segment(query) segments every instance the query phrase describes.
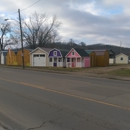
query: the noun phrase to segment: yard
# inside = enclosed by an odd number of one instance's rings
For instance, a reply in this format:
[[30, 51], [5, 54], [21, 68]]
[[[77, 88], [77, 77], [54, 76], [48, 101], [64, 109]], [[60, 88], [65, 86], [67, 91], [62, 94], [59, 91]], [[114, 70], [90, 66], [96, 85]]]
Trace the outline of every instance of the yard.
[[69, 72], [73, 72], [77, 74], [83, 75], [87, 74], [94, 75], [114, 76], [130, 77], [130, 64], [126, 65], [116, 65], [105, 67], [99, 67], [83, 68], [53, 68], [55, 67], [51, 68], [45, 68], [43, 69], [47, 69], [55, 71], [60, 71]]
[[[71, 68], [55, 67], [25, 67], [25, 69], [31, 69], [41, 71], [49, 71], [63, 73], [70, 73], [78, 75], [93, 75], [104, 76], [102, 75], [107, 76], [115, 76], [130, 77], [130, 64], [126, 64], [128, 65], [114, 65], [106, 67], [98, 67], [82, 68]], [[1, 66], [6, 67], [21, 68], [22, 70], [22, 66], [4, 66], [2, 64]]]

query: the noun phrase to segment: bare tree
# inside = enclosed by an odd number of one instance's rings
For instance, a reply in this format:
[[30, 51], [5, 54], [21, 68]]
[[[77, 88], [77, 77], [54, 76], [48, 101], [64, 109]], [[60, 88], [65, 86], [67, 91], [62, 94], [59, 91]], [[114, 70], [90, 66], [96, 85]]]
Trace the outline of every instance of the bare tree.
[[7, 45], [3, 43], [3, 38], [7, 33], [11, 31], [11, 28], [9, 23], [1, 23], [0, 26], [1, 29], [0, 30], [1, 37], [0, 38], [1, 50], [5, 48], [6, 46]]
[[52, 43], [58, 41], [59, 39], [59, 35], [57, 31], [58, 28], [60, 24], [60, 22], [58, 21], [56, 16], [54, 16], [51, 18], [48, 17], [44, 14], [39, 14], [35, 12], [35, 13], [32, 14], [27, 20], [23, 19], [22, 23], [23, 23], [22, 27], [23, 29], [23, 33], [24, 41], [26, 44], [28, 46], [33, 49], [37, 47], [37, 46], [42, 47], [46, 44], [48, 43]]
[[79, 43], [79, 44], [81, 47], [82, 48], [86, 47], [86, 43], [82, 42]]

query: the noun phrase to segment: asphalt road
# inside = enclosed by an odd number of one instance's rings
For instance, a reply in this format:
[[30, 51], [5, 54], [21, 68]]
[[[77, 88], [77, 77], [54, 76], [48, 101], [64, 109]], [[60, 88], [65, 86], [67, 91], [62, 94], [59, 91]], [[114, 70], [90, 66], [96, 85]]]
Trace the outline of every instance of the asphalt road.
[[75, 75], [63, 74], [49, 73], [27, 70], [10, 69], [4, 68], [0, 68], [0, 120], [15, 130], [130, 130], [130, 81], [124, 81], [105, 79], [91, 77], [73, 76]]

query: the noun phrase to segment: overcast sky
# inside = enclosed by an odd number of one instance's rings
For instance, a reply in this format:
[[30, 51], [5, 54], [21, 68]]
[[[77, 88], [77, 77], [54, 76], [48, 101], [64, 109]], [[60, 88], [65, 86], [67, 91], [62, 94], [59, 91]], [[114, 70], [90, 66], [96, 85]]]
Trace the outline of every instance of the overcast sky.
[[[56, 15], [59, 21], [62, 23], [60, 27], [59, 32], [62, 38], [62, 41], [68, 41], [72, 38], [74, 41], [78, 43], [82, 41], [86, 43], [87, 44], [104, 43], [105, 44], [120, 45], [120, 41], [122, 41], [122, 46], [126, 46], [129, 47], [130, 45], [130, 0], [42, 0], [38, 2], [38, 3], [23, 11], [21, 11], [21, 15], [27, 16], [28, 15], [36, 11], [37, 12], [43, 14], [45, 13], [50, 16], [52, 15]], [[0, 21], [2, 22], [4, 18], [17, 18], [18, 16], [17, 12], [18, 8], [22, 10], [36, 2], [37, 0], [0, 0]]]

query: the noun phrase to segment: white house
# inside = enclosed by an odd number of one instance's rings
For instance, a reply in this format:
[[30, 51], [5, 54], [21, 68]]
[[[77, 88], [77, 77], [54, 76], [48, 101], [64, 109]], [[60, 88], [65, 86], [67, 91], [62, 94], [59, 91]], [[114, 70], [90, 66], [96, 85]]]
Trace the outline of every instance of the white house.
[[129, 60], [129, 57], [126, 55], [122, 53], [119, 54], [115, 56], [115, 64], [128, 64]]

